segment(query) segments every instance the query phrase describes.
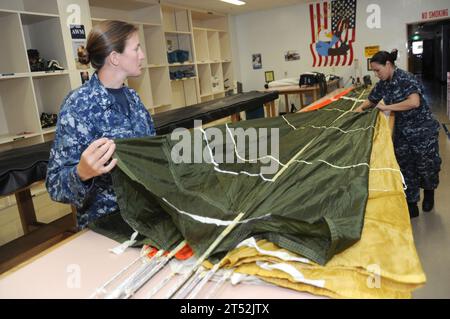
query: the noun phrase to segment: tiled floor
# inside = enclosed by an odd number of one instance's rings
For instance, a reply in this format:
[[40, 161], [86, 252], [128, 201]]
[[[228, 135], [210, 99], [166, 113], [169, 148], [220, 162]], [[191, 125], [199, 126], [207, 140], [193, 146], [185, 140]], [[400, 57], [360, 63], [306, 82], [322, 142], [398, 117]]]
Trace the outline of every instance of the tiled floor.
[[[421, 211], [419, 217], [412, 220], [413, 232], [417, 250], [427, 278], [427, 282], [425, 286], [417, 290], [413, 295], [414, 298], [450, 298], [450, 140], [446, 135], [443, 129], [441, 129], [440, 136], [440, 154], [443, 161], [440, 174], [440, 184], [435, 195], [435, 208], [432, 212], [424, 213]], [[433, 112], [438, 120], [442, 123], [450, 123], [450, 120], [446, 115], [447, 105], [446, 87], [436, 84], [425, 83], [427, 97]], [[450, 130], [450, 124], [446, 125]]]

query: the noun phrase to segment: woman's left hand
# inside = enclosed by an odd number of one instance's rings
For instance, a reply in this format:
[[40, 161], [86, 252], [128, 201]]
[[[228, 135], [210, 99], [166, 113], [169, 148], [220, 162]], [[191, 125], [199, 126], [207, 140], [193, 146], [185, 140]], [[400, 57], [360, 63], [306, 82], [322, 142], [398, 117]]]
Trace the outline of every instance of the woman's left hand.
[[384, 101], [380, 101], [376, 107], [382, 111], [388, 111], [390, 110], [388, 106], [385, 105]]

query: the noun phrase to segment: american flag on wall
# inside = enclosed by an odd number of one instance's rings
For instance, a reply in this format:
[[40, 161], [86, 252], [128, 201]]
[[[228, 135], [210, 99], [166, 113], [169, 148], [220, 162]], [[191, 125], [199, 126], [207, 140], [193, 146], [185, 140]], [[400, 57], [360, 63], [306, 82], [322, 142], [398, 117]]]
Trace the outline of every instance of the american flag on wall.
[[313, 58], [313, 67], [328, 66], [350, 66], [353, 62], [354, 53], [353, 48], [353, 42], [355, 41], [356, 27], [356, 0], [335, 0], [330, 2], [326, 1], [309, 5], [311, 29], [312, 41], [310, 48]]

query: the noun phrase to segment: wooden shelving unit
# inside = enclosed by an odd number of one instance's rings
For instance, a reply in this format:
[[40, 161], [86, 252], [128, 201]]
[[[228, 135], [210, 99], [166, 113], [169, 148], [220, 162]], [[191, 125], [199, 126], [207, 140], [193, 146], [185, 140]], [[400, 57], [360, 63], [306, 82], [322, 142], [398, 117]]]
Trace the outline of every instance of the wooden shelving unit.
[[198, 73], [201, 102], [208, 101], [225, 96], [225, 85], [232, 90], [233, 76], [231, 62], [231, 49], [229, 41], [228, 28], [228, 19], [226, 15], [212, 14], [205, 12], [192, 10], [191, 15], [194, 38], [194, 44]]
[[[0, 151], [6, 150], [38, 143], [45, 141], [54, 133], [50, 130], [41, 128], [40, 117], [41, 112], [57, 114], [63, 99], [72, 88], [69, 71], [69, 67], [59, 12], [58, 0], [44, 0], [40, 1], [26, 0], [0, 0], [0, 36], [2, 40], [2, 50], [0, 50]], [[48, 60], [56, 60], [64, 69], [63, 71], [47, 72], [31, 72], [27, 55], [27, 49], [38, 49], [41, 58]]]
[[[152, 114], [181, 107], [185, 107], [225, 96], [226, 91], [232, 88], [233, 79], [231, 50], [228, 31], [228, 17], [222, 14], [210, 13], [178, 6], [147, 1], [91, 0], [0, 0], [0, 36], [2, 43], [0, 54], [0, 151], [51, 140], [55, 137], [55, 127], [41, 128], [40, 117], [42, 113], [58, 113], [63, 99], [69, 92], [81, 85], [80, 72], [76, 67], [68, 23], [72, 11], [68, 9], [71, 4], [80, 7], [81, 22], [88, 34], [93, 26], [107, 19], [115, 19], [127, 21], [138, 26], [141, 44], [145, 57], [142, 74], [135, 78], [130, 78], [126, 81], [127, 85], [137, 91], [146, 107]], [[65, 70], [52, 72], [31, 72], [28, 62], [27, 49], [37, 49], [42, 57], [47, 60], [56, 60]], [[189, 52], [187, 61], [169, 63], [168, 50], [180, 50]], [[170, 71], [191, 69], [188, 77], [170, 79]], [[89, 73], [91, 77], [94, 71], [90, 68]]]

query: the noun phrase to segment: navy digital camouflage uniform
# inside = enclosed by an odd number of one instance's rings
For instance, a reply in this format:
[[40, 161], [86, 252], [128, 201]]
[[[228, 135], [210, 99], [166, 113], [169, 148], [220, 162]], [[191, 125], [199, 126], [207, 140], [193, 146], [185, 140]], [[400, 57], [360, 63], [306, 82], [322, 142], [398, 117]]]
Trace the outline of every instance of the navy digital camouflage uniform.
[[439, 155], [438, 134], [439, 136], [439, 122], [434, 118], [424, 97], [424, 91], [422, 83], [412, 74], [396, 67], [391, 81], [379, 81], [375, 86], [368, 98], [372, 103], [377, 104], [382, 98], [386, 105], [395, 104], [404, 101], [410, 94], [417, 93], [420, 97], [420, 107], [405, 111], [395, 111], [394, 146], [396, 157], [402, 173], [404, 177], [407, 188], [405, 191], [408, 203], [415, 203], [419, 201], [420, 197], [420, 188], [431, 190], [436, 189], [439, 183], [439, 174], [441, 162]]
[[124, 91], [129, 103], [129, 110], [123, 110], [120, 105], [101, 83], [96, 72], [84, 85], [68, 94], [63, 103], [58, 118], [55, 140], [51, 149], [47, 172], [46, 187], [52, 199], [56, 201], [76, 205], [78, 213], [78, 228], [83, 228], [92, 221], [104, 215], [117, 211], [118, 207], [115, 194], [112, 187], [112, 179], [109, 173], [91, 179], [85, 182], [81, 181], [76, 169], [83, 152], [92, 142], [105, 136], [110, 139], [140, 137], [155, 135], [154, 125], [151, 117], [135, 91], [126, 87]]

